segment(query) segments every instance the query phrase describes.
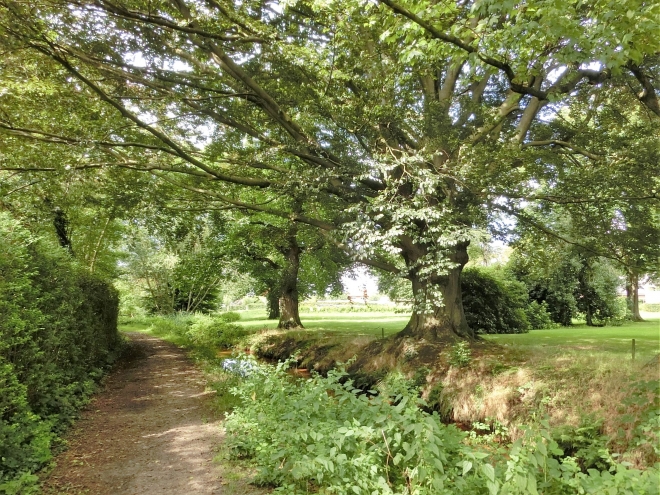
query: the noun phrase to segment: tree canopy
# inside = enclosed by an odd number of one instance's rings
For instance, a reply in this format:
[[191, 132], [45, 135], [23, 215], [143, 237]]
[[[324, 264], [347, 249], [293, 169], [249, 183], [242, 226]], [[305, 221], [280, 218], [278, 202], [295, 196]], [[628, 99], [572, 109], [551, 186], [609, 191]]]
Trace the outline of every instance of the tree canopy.
[[416, 308], [405, 332], [424, 337], [472, 336], [462, 308], [460, 276], [474, 232], [497, 225], [507, 215], [551, 235], [556, 234], [541, 216], [529, 215], [529, 204], [601, 204], [650, 202], [657, 205], [659, 180], [658, 91], [660, 4], [640, 0], [585, 2], [534, 0], [523, 3], [500, 0], [458, 2], [325, 0], [274, 2], [100, 0], [17, 2], [0, 0], [0, 41], [6, 54], [0, 103], [1, 146], [12, 153], [0, 166], [6, 172], [66, 174], [89, 167], [108, 180], [115, 168], [149, 172], [157, 183], [178, 189], [180, 202], [200, 201], [206, 209], [218, 204], [270, 215], [317, 228], [358, 261], [412, 280]]

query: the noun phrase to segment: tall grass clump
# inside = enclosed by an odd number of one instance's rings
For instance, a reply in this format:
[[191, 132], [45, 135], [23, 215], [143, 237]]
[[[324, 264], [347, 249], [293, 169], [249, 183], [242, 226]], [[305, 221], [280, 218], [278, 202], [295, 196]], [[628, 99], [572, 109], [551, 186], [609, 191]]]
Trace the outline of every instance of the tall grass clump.
[[274, 366], [263, 366], [233, 389], [241, 403], [226, 419], [229, 453], [235, 457], [252, 460], [259, 469], [256, 482], [275, 487], [277, 493], [298, 494], [309, 493], [402, 495], [533, 494], [556, 495], [573, 493], [658, 494], [658, 469], [642, 471], [632, 469], [608, 456], [607, 469], [583, 471], [574, 458], [565, 456], [547, 428], [537, 431], [530, 430], [521, 438], [507, 447], [469, 444], [465, 434], [452, 425], [443, 425], [437, 415], [424, 412], [416, 390], [409, 389], [403, 381], [400, 390], [390, 389], [388, 394], [365, 393], [355, 388], [342, 369], [330, 371], [326, 379], [318, 375], [307, 381], [292, 379], [287, 373], [291, 361]]
[[66, 251], [50, 240], [34, 236], [17, 221], [4, 212], [0, 212], [0, 493], [26, 493], [36, 478], [31, 474], [51, 459], [51, 448], [59, 433], [68, 425], [79, 409], [86, 402], [103, 370], [115, 357], [121, 343], [117, 330], [118, 298], [115, 289], [74, 262]]

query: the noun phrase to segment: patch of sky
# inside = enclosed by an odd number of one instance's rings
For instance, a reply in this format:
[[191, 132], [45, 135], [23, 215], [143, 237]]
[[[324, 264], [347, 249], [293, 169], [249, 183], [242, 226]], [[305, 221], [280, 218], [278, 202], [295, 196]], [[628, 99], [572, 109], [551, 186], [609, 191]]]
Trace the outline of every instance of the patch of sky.
[[362, 297], [364, 291], [366, 290], [368, 295], [375, 295], [378, 291], [378, 279], [374, 275], [370, 273], [368, 269], [363, 266], [359, 266], [342, 276], [341, 281], [345, 292], [350, 295]]
[[143, 68], [147, 67], [147, 60], [144, 56], [143, 52], [137, 51], [139, 52], [130, 52], [123, 54], [124, 62], [135, 67]]

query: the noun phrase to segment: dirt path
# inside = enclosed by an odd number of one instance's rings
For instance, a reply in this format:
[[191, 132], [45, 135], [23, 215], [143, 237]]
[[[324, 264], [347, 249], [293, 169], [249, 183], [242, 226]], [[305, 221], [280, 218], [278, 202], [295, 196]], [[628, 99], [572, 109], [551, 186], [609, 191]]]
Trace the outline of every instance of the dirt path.
[[69, 449], [57, 457], [57, 465], [46, 481], [45, 493], [87, 493], [93, 495], [140, 495], [144, 494], [203, 495], [236, 493], [235, 489], [224, 490], [223, 469], [213, 463], [214, 449], [221, 442], [222, 434], [218, 419], [213, 417], [210, 408], [211, 392], [207, 392], [203, 375], [186, 357], [182, 350], [171, 344], [150, 336], [135, 333], [128, 334], [135, 347], [135, 356], [107, 379], [104, 389], [89, 406], [68, 436]]

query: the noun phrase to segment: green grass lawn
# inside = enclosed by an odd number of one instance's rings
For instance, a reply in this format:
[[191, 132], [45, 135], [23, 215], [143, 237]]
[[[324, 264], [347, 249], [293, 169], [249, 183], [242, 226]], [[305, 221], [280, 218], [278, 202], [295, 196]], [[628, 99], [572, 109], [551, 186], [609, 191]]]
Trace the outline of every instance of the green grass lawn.
[[[568, 350], [580, 352], [597, 351], [611, 353], [630, 354], [632, 339], [636, 340], [636, 352], [641, 358], [660, 352], [660, 314], [648, 314], [656, 318], [637, 323], [629, 322], [619, 327], [589, 327], [582, 325], [543, 330], [534, 330], [525, 334], [487, 335], [485, 339], [502, 344], [507, 344], [520, 349], [544, 348], [548, 351], [555, 350], [559, 351]], [[403, 329], [410, 315], [390, 312], [309, 312], [301, 314], [301, 319], [307, 331], [314, 332], [329, 332], [353, 336], [368, 335], [381, 337], [383, 329], [386, 336], [395, 334]], [[239, 311], [241, 318], [238, 324], [250, 330], [273, 329], [277, 327], [277, 320], [268, 320], [264, 310]], [[119, 327], [123, 331], [146, 331], [150, 326], [150, 322], [130, 322]]]
[[617, 353], [631, 354], [632, 338], [636, 340], [636, 353], [642, 355], [649, 355], [660, 351], [660, 319], [636, 323], [630, 322], [618, 327], [589, 327], [581, 325], [544, 330], [533, 330], [526, 334], [504, 335], [488, 335], [486, 339], [502, 344], [514, 345], [520, 348], [527, 347], [546, 347], [568, 348], [588, 351], [593, 350]]
[[[318, 331], [344, 333], [348, 333], [356, 335], [368, 335], [381, 336], [384, 328], [385, 335], [391, 335], [398, 332], [404, 328], [410, 317], [409, 315], [390, 312], [357, 312], [353, 313], [343, 312], [312, 312], [308, 313], [301, 313], [301, 320], [306, 329], [312, 331]], [[277, 320], [268, 320], [264, 311], [260, 310], [251, 310], [249, 311], [239, 311], [242, 319], [237, 323], [249, 329], [273, 329], [277, 327]]]
[[[534, 330], [526, 334], [504, 335], [489, 335], [484, 337], [496, 343], [514, 345], [519, 348], [544, 347], [568, 348], [578, 350], [593, 350], [618, 353], [631, 353], [631, 340], [636, 339], [636, 352], [640, 355], [649, 355], [660, 351], [660, 319], [656, 318], [637, 323], [629, 322], [619, 327], [589, 327], [581, 325], [544, 330]], [[312, 331], [334, 332], [356, 335], [369, 335], [380, 336], [383, 328], [386, 335], [391, 335], [403, 329], [409, 319], [409, 315], [390, 312], [379, 312], [367, 313], [325, 312], [301, 313], [301, 319], [306, 329]], [[278, 321], [266, 319], [265, 311], [259, 310], [241, 311], [241, 319], [238, 323], [246, 328], [257, 330], [266, 328], [275, 329]]]

